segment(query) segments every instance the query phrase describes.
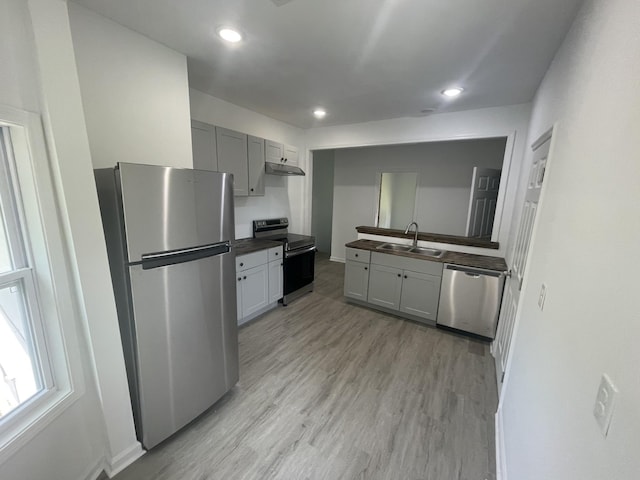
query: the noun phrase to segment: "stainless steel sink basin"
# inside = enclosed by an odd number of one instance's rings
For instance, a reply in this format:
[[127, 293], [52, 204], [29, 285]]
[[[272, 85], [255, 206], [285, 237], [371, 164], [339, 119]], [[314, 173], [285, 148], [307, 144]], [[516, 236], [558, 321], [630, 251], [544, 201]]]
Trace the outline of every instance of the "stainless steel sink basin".
[[444, 254], [444, 251], [436, 249], [423, 247], [413, 247], [410, 251], [411, 253], [415, 253], [421, 255], [439, 258]]
[[403, 252], [409, 252], [413, 248], [415, 248], [410, 245], [408, 245], [389, 243], [385, 243], [375, 248], [382, 250], [396, 251]]
[[399, 244], [389, 243], [385, 243], [377, 247], [377, 249], [382, 250], [413, 253], [424, 256], [439, 258], [444, 254], [444, 251], [436, 249], [423, 247], [414, 247], [410, 245]]

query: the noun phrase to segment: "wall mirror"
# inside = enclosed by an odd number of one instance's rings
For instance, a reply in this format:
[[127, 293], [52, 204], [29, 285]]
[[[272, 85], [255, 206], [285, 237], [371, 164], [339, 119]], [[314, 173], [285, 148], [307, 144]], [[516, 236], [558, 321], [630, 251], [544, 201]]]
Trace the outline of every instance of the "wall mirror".
[[416, 193], [418, 174], [414, 172], [383, 172], [380, 176], [380, 183], [377, 222], [376, 226], [380, 228], [402, 229], [406, 227], [409, 223], [413, 221], [416, 201]]

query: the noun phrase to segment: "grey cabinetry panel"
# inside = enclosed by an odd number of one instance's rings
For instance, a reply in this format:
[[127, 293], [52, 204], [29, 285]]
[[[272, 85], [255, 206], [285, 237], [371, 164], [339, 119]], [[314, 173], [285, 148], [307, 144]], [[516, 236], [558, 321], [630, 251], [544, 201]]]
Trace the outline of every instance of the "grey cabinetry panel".
[[276, 142], [269, 140], [265, 140], [265, 151], [266, 161], [274, 163], [285, 163], [288, 165], [298, 166], [299, 160], [299, 151], [297, 147]]
[[401, 315], [418, 321], [422, 319], [435, 323], [438, 311], [439, 295], [441, 286], [442, 264], [435, 262], [351, 248], [347, 248], [344, 285], [344, 295], [349, 298], [397, 312]]
[[249, 192], [248, 184], [247, 135], [242, 133], [219, 127], [215, 127], [216, 135], [218, 166], [219, 171], [234, 174], [234, 196], [248, 196]]
[[369, 281], [369, 264], [347, 260], [345, 266], [344, 291], [344, 296], [362, 301], [367, 301]]
[[379, 265], [371, 264], [370, 269], [368, 295], [368, 302], [377, 305], [390, 309], [399, 310], [402, 282], [402, 270], [396, 268]]
[[401, 300], [400, 298], [400, 311], [405, 313], [435, 321], [437, 316], [441, 278], [437, 276], [413, 272], [404, 270], [403, 274]]
[[248, 136], [248, 192], [249, 196], [261, 196], [265, 194], [264, 182], [265, 168], [265, 140], [261, 138], [252, 136]]
[[196, 121], [192, 121], [191, 126], [193, 157], [193, 165], [195, 169], [218, 171], [218, 164], [216, 148], [216, 142], [215, 127], [205, 123]]
[[270, 140], [265, 140], [265, 151], [266, 161], [274, 163], [280, 163], [284, 161], [284, 147], [282, 143], [275, 142]]

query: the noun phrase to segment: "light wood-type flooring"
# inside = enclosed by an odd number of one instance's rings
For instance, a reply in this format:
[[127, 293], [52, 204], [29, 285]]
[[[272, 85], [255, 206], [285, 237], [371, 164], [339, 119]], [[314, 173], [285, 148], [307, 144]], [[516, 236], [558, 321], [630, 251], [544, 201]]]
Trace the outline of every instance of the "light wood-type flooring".
[[317, 262], [315, 291], [284, 307], [279, 307], [240, 330], [240, 381], [232, 391], [193, 423], [142, 457], [115, 478], [121, 480], [301, 479], [480, 480], [495, 478], [494, 439], [494, 413], [498, 404], [493, 360], [485, 343], [347, 303], [342, 295], [344, 266], [321, 255]]

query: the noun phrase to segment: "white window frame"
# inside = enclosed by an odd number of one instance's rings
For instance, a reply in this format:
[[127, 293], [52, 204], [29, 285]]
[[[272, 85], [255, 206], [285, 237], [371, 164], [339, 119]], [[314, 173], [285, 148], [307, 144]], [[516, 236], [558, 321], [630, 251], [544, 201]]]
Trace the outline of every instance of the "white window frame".
[[19, 194], [17, 200], [20, 204], [18, 219], [25, 234], [25, 256], [28, 266], [17, 275], [22, 278], [33, 325], [33, 331], [39, 355], [42, 375], [42, 390], [0, 420], [0, 464], [31, 440], [85, 393], [79, 337], [82, 331], [78, 313], [80, 305], [69, 258], [61, 212], [61, 200], [56, 194], [55, 170], [50, 163], [40, 116], [0, 104], [0, 127], [5, 135], [6, 152], [13, 167], [12, 176]]

